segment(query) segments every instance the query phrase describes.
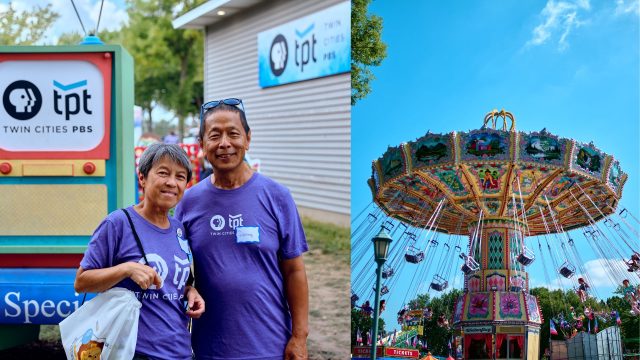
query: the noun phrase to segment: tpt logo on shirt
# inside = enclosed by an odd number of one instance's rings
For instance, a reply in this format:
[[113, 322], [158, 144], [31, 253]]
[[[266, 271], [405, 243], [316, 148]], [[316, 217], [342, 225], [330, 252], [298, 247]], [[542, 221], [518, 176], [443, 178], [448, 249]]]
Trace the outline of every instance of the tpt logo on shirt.
[[[173, 285], [175, 285], [177, 290], [181, 290], [185, 285], [190, 272], [190, 262], [189, 258], [183, 259], [173, 254], [174, 264], [174, 275], [172, 281]], [[156, 271], [160, 277], [163, 285], [170, 272], [170, 269], [167, 263], [163, 257], [156, 253], [146, 254], [146, 257], [149, 262], [148, 265]], [[175, 294], [165, 293], [162, 298], [171, 300], [177, 299], [181, 296]], [[146, 263], [145, 258], [140, 258], [139, 263], [144, 264]], [[148, 289], [157, 289], [156, 285], [150, 285]], [[158, 298], [158, 294], [153, 295], [147, 295], [151, 298]]]
[[223, 216], [219, 215], [215, 215], [211, 218], [210, 223], [211, 228], [215, 231], [219, 231], [224, 229], [226, 224], [228, 223], [230, 229], [235, 230], [235, 228], [239, 226], [243, 226], [242, 214], [232, 215], [229, 214], [227, 221]]

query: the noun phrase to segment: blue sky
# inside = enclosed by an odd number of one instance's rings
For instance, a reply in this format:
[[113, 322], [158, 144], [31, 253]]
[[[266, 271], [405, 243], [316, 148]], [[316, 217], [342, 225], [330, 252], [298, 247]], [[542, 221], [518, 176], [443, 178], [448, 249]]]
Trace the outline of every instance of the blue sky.
[[[59, 18], [45, 32], [41, 40], [35, 45], [56, 45], [62, 34], [74, 32], [84, 34], [71, 0], [0, 0], [0, 13], [8, 8], [9, 2], [17, 12], [31, 11], [37, 7], [45, 7], [51, 4], [51, 9], [59, 14]], [[117, 31], [128, 23], [127, 5], [125, 0], [73, 0], [87, 32], [92, 32], [96, 27], [102, 5], [102, 11], [99, 30]], [[173, 113], [161, 106], [156, 106], [153, 111], [153, 117], [156, 121], [167, 120], [176, 125], [178, 120]], [[181, 10], [184, 5], [180, 4], [173, 9], [177, 12]]]
[[[0, 0], [0, 11], [4, 10], [10, 2], [18, 12], [31, 11], [35, 6], [44, 7], [51, 4], [51, 9], [59, 14], [60, 16], [50, 29], [45, 32], [44, 38], [41, 44], [46, 45], [56, 44], [59, 37], [64, 33], [76, 32], [83, 33], [80, 23], [70, 0]], [[125, 0], [74, 0], [75, 5], [81, 18], [87, 33], [96, 27], [101, 7], [102, 5], [102, 17], [100, 21], [100, 29], [115, 30], [120, 29], [124, 23], [128, 22], [128, 16], [126, 12]]]
[[[373, 93], [352, 108], [352, 216], [357, 216], [371, 201], [371, 194], [366, 183], [371, 174], [371, 162], [383, 154], [387, 147], [414, 140], [427, 132], [440, 133], [467, 131], [481, 127], [484, 115], [495, 108], [510, 111], [516, 116], [518, 131], [532, 132], [545, 128], [553, 134], [583, 142], [593, 141], [599, 149], [616, 157], [629, 177], [620, 203], [638, 217], [639, 213], [640, 118], [639, 31], [640, 6], [637, 1], [478, 1], [468, 2], [405, 1], [373, 0], [369, 11], [384, 19], [383, 41], [388, 44], [388, 55], [380, 67], [372, 69], [377, 79], [372, 83]], [[612, 289], [581, 234], [575, 234], [576, 243], [584, 242], [582, 256], [589, 273], [600, 280], [594, 285], [601, 297], [610, 296]], [[391, 329], [395, 323], [395, 315], [404, 300], [412, 274], [408, 273], [394, 287], [394, 292], [387, 296], [387, 311], [382, 315]], [[530, 267], [531, 287], [546, 285], [540, 260]], [[357, 276], [362, 269], [352, 269], [352, 277]], [[373, 259], [372, 246], [365, 255]]]

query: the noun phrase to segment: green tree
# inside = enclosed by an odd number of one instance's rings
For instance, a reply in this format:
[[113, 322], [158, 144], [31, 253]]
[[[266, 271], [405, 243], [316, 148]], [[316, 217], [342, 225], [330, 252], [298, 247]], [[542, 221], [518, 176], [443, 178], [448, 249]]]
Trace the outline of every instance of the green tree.
[[150, 113], [156, 105], [161, 104], [170, 109], [177, 115], [181, 140], [184, 133], [184, 121], [187, 116], [198, 112], [202, 97], [203, 49], [203, 32], [196, 30], [175, 30], [171, 21], [183, 13], [198, 6], [204, 0], [129, 0], [128, 5], [129, 25], [123, 29], [123, 44], [135, 59], [135, 71], [136, 103], [144, 109], [148, 119], [145, 131], [153, 131], [153, 121]]
[[[453, 335], [452, 321], [455, 304], [458, 298], [462, 295], [462, 291], [458, 289], [453, 290], [438, 297], [432, 298], [427, 294], [419, 294], [416, 298], [409, 301], [407, 307], [412, 310], [424, 309], [430, 307], [432, 311], [432, 315], [431, 319], [423, 318], [421, 326], [423, 326], [423, 335], [418, 338], [428, 345], [428, 349], [435, 355], [437, 354], [446, 356], [449, 352], [448, 344]], [[443, 316], [449, 323], [449, 327], [445, 327], [438, 325], [438, 317]]]
[[[585, 303], [581, 303], [575, 292], [571, 290], [564, 291], [558, 290], [549, 291], [549, 289], [541, 287], [531, 289], [531, 294], [537, 297], [544, 321], [541, 328], [540, 347], [541, 354], [549, 345], [549, 340], [563, 340], [568, 335], [568, 331], [564, 331], [557, 326], [558, 335], [550, 335], [550, 320], [557, 319], [559, 314], [563, 314], [568, 321], [569, 319], [569, 307], [573, 306], [577, 317], [584, 313], [584, 307], [590, 307], [593, 311], [600, 312], [609, 312], [614, 309], [619, 312], [621, 320], [621, 336], [623, 340], [632, 339], [638, 339], [640, 330], [640, 324], [636, 316], [631, 315], [629, 302], [619, 296], [613, 296], [604, 301], [598, 301], [594, 298], [589, 298]], [[616, 324], [615, 318], [607, 321], [599, 321], [599, 330]], [[613, 293], [622, 295], [621, 287]]]
[[423, 309], [427, 307], [427, 306], [430, 302], [430, 298], [429, 294], [419, 294], [416, 298], [410, 301], [409, 302], [407, 306], [410, 309]]
[[52, 5], [50, 4], [45, 7], [35, 6], [29, 11], [19, 12], [15, 10], [11, 2], [9, 2], [8, 7], [4, 10], [0, 10], [0, 45], [32, 45], [43, 39], [44, 34], [51, 25], [59, 18], [59, 14], [52, 10]]
[[[373, 317], [365, 314], [358, 307], [353, 307], [351, 313], [351, 342], [352, 346], [356, 346], [357, 331], [361, 332], [364, 344], [367, 344], [367, 334], [370, 333], [373, 337], [373, 332], [371, 331], [373, 322]], [[383, 319], [379, 317], [378, 328], [378, 334], [381, 335], [384, 333], [385, 324]]]
[[[565, 315], [568, 320], [569, 314], [569, 307], [572, 306], [577, 309], [580, 302], [576, 294], [573, 292], [566, 293], [561, 290], [557, 290], [549, 291], [549, 289], [545, 287], [537, 287], [530, 290], [531, 294], [537, 297], [540, 309], [544, 322], [541, 327], [540, 340], [540, 353], [544, 353], [544, 350], [549, 347], [550, 333], [550, 320], [555, 318], [561, 313]], [[554, 340], [559, 340], [563, 339], [563, 331], [557, 327], [559, 335], [553, 337]]]
[[[58, 38], [57, 45], [77, 45], [86, 37], [79, 32], [75, 31], [74, 32], [64, 33]], [[98, 32], [97, 36], [106, 44], [122, 44], [122, 36], [120, 31], [113, 31], [103, 30]]]
[[170, 120], [164, 119], [159, 120], [161, 121], [156, 121], [154, 125], [155, 133], [161, 136], [163, 136], [169, 133], [174, 130], [175, 130], [175, 126]]
[[626, 346], [635, 353], [640, 352], [640, 317], [631, 313], [631, 305], [627, 299], [623, 297], [623, 289], [620, 285], [613, 293], [618, 295], [607, 299], [606, 303], [609, 308], [617, 310], [620, 315], [621, 323], [620, 327], [622, 336], [625, 341]]
[[[428, 349], [434, 354], [439, 354], [444, 356], [448, 355], [449, 349], [448, 344], [453, 335], [453, 321], [452, 321], [455, 304], [458, 298], [462, 295], [462, 290], [455, 289], [438, 297], [433, 298], [428, 304], [432, 309], [433, 315], [431, 319], [425, 319], [424, 332], [424, 337], [428, 345]], [[450, 327], [443, 327], [438, 325], [438, 316], [444, 315], [449, 322]]]
[[351, 25], [352, 39], [351, 60], [351, 81], [352, 87], [351, 104], [355, 105], [357, 101], [367, 96], [371, 91], [371, 83], [375, 78], [372, 72], [369, 68], [373, 66], [379, 66], [386, 55], [386, 46], [381, 39], [381, 35], [383, 24], [382, 17], [367, 14], [368, 7], [371, 0], [352, 0]]

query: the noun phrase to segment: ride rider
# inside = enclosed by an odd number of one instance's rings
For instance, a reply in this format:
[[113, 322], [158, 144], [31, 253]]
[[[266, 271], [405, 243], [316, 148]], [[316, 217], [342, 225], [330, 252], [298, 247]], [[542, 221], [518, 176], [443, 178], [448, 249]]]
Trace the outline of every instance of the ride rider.
[[578, 278], [579, 286], [577, 292], [578, 296], [580, 297], [580, 301], [584, 303], [586, 301], [587, 297], [587, 292], [590, 287], [583, 278]]

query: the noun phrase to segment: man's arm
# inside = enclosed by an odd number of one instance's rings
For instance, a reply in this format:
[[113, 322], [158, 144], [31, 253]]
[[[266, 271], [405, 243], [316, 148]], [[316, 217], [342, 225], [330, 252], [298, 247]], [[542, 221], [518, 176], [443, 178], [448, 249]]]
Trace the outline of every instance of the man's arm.
[[285, 359], [307, 359], [307, 349], [306, 342], [309, 330], [308, 327], [308, 283], [302, 256], [291, 259], [281, 260], [280, 265], [284, 282], [285, 293], [291, 314], [292, 320], [292, 336], [287, 345], [285, 351]]

